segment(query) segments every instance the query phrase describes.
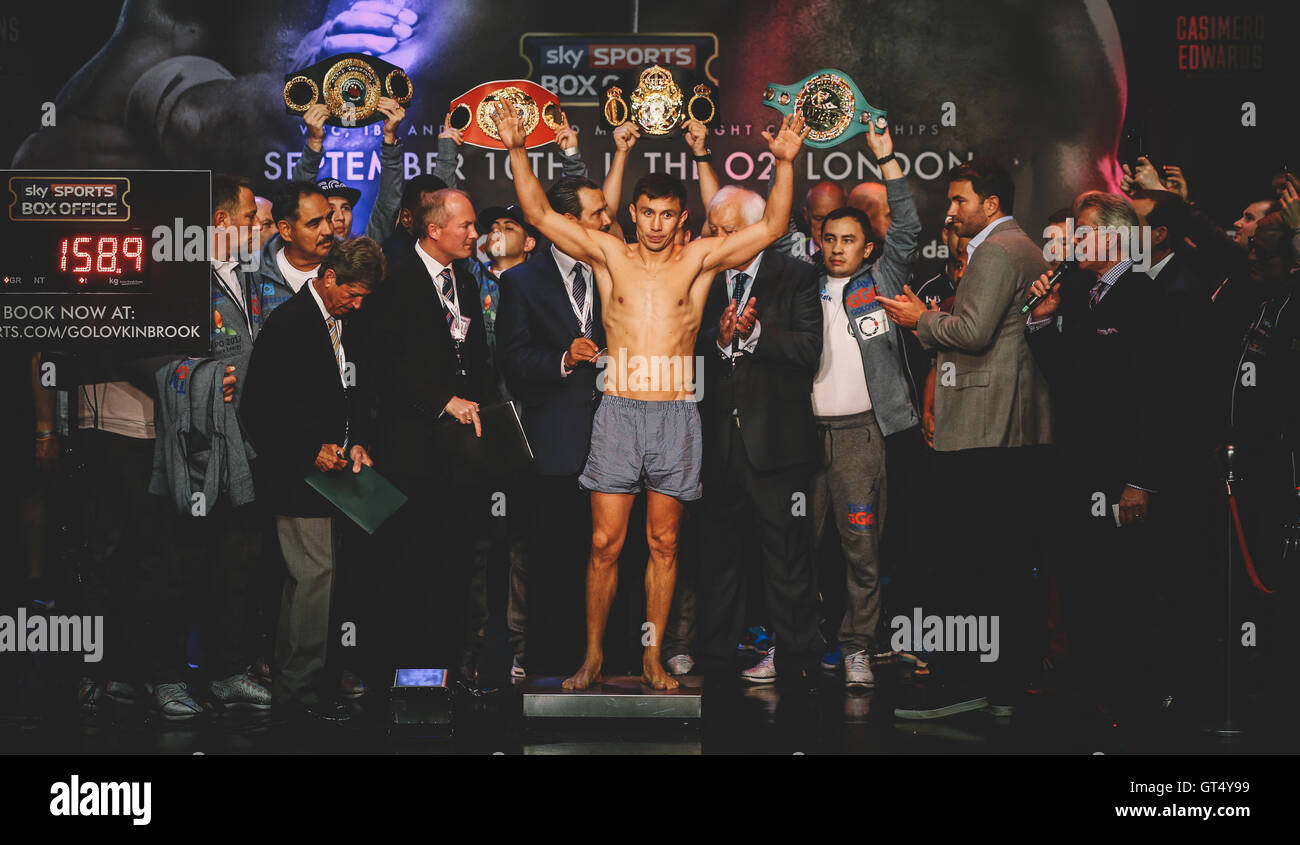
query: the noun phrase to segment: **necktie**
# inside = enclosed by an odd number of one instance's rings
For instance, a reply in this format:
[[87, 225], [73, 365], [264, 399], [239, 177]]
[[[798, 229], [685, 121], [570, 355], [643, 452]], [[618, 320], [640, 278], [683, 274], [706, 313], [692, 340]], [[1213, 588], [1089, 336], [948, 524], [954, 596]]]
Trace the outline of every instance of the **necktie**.
[[344, 370], [344, 359], [341, 344], [341, 327], [338, 320], [331, 316], [327, 318], [327, 324], [334, 353], [341, 376]]
[[[454, 284], [451, 267], [445, 267], [439, 275], [441, 282], [441, 289], [444, 300], [451, 302], [454, 289]], [[451, 309], [444, 305], [445, 317], [449, 326], [454, 318]]]
[[1102, 297], [1103, 292], [1106, 286], [1100, 281], [1091, 289], [1089, 298], [1090, 308], [1094, 309]]
[[744, 307], [744, 294], [746, 285], [748, 284], [749, 278], [746, 273], [736, 273], [733, 279], [733, 291], [732, 296], [733, 300], [736, 304], [736, 315], [739, 319]]
[[581, 264], [575, 264], [573, 272], [572, 291], [573, 299], [578, 312], [583, 315], [581, 328], [584, 337], [590, 338], [592, 334], [592, 313], [586, 310], [586, 277]]

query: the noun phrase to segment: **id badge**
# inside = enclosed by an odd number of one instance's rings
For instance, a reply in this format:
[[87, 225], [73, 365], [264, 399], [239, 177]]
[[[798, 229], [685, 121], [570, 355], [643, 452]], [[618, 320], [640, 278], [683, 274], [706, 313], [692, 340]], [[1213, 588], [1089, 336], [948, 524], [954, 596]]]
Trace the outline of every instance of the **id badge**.
[[864, 339], [869, 339], [886, 334], [891, 330], [891, 322], [883, 307], [876, 308], [861, 316], [855, 317], [856, 322], [860, 336]]
[[472, 319], [466, 316], [459, 317], [458, 330], [456, 335], [457, 339], [462, 340], [467, 338], [469, 329]]

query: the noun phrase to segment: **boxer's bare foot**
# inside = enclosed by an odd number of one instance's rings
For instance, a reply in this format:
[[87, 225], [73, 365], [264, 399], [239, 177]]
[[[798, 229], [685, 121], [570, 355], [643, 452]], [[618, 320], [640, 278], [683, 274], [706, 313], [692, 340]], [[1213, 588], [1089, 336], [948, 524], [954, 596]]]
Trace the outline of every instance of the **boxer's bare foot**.
[[679, 685], [678, 680], [668, 675], [657, 655], [645, 654], [643, 658], [643, 672], [641, 679], [644, 684], [655, 689], [676, 689]]
[[602, 658], [588, 658], [576, 673], [561, 684], [564, 689], [585, 690], [593, 684], [601, 683]]

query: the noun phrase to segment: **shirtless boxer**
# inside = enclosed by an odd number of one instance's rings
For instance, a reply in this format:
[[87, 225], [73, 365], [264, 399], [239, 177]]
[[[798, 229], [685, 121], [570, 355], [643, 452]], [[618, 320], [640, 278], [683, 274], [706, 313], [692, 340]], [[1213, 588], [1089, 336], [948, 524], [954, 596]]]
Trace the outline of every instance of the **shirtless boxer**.
[[[657, 689], [674, 689], [679, 683], [667, 674], [660, 660], [660, 634], [665, 630], [676, 577], [677, 532], [684, 502], [700, 497], [701, 436], [698, 412], [686, 384], [693, 383], [694, 347], [710, 282], [724, 268], [743, 266], [786, 231], [793, 191], [793, 162], [807, 133], [801, 117], [786, 118], [776, 136], [762, 133], [775, 160], [775, 177], [763, 220], [728, 235], [704, 238], [682, 245], [676, 238], [686, 219], [684, 186], [670, 176], [645, 177], [634, 190], [630, 211], [636, 227], [636, 243], [630, 244], [605, 233], [588, 229], [551, 209], [531, 168], [519, 119], [513, 110], [498, 108], [493, 116], [499, 135], [509, 151], [518, 200], [527, 220], [564, 253], [593, 268], [609, 347], [603, 399], [595, 416], [590, 454], [579, 483], [591, 492], [593, 529], [587, 580], [587, 652], [582, 667], [562, 685], [567, 689], [585, 689], [601, 680], [604, 631], [617, 584], [617, 565], [635, 495], [644, 485], [647, 490], [647, 536], [650, 552], [645, 584], [649, 640], [643, 654], [643, 683]], [[614, 373], [616, 362], [637, 357], [681, 362], [676, 385], [667, 385]]]

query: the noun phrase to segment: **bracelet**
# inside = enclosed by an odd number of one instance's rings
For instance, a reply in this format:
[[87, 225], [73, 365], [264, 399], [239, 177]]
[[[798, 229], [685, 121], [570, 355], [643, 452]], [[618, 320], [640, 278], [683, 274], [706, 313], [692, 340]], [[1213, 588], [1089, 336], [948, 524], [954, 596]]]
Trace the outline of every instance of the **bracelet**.
[[692, 159], [697, 162], [712, 162], [712, 155], [711, 151], [707, 151], [703, 154], [697, 155], [693, 155]]
[[578, 155], [578, 148], [579, 147], [575, 146], [570, 148], [562, 148], [561, 150], [562, 154], [568, 157], [572, 157]]
[[876, 162], [878, 166], [882, 166], [888, 163], [897, 160], [893, 152], [883, 157], [877, 159]]
[[43, 430], [35, 432], [35, 438], [38, 440], [48, 440], [57, 436], [57, 432], [53, 430]]

